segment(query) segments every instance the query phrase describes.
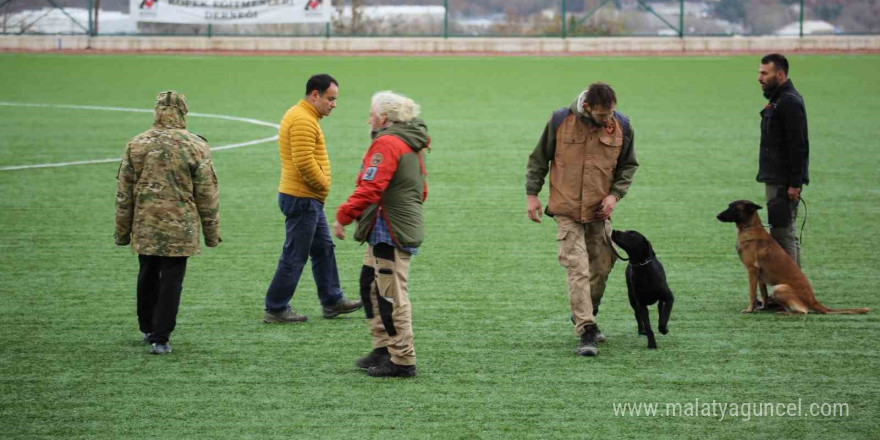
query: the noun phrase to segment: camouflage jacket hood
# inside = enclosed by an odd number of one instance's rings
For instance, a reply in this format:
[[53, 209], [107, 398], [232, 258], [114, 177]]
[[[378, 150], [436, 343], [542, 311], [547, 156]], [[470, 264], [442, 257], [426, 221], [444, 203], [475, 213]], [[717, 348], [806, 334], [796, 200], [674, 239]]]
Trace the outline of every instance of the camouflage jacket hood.
[[172, 106], [156, 105], [154, 112], [154, 119], [153, 128], [160, 129], [186, 129], [185, 116], [178, 108]]

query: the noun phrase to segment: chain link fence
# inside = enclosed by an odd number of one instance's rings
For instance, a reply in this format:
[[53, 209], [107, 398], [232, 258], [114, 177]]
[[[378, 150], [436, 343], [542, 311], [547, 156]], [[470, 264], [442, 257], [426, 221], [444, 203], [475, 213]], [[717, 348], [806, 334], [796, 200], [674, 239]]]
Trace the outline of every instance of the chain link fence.
[[[410, 36], [456, 38], [477, 37], [544, 37], [567, 38], [613, 36], [642, 36], [665, 37], [758, 35], [855, 35], [880, 34], [880, 0], [711, 0], [695, 1], [671, 0], [338, 0], [332, 4], [330, 23], [240, 24], [179, 24], [136, 21], [131, 13], [131, 0], [0, 0], [0, 32], [7, 34], [69, 35], [74, 34], [111, 35], [248, 36], [347, 37]], [[161, 3], [176, 0], [136, 0]]]

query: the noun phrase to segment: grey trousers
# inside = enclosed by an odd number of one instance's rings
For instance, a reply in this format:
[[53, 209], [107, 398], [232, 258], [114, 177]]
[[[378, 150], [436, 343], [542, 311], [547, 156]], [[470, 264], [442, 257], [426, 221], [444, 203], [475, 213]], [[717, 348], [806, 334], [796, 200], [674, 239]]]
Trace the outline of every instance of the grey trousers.
[[[792, 216], [790, 225], [785, 227], [770, 227], [770, 234], [791, 257], [800, 268], [800, 243], [797, 234], [797, 216], [798, 202], [790, 200]], [[766, 184], [765, 189], [765, 194], [768, 205], [770, 200], [774, 199], [783, 192], [787, 192], [788, 187], [784, 185]]]

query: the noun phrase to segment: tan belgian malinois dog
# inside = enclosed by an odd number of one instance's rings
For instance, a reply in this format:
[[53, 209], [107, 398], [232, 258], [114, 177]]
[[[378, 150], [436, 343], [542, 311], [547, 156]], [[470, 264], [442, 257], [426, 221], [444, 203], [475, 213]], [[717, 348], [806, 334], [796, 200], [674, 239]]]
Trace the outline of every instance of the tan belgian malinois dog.
[[[736, 247], [740, 258], [748, 273], [749, 283], [749, 306], [741, 312], [748, 313], [762, 309], [768, 304], [767, 284], [773, 286], [772, 299], [782, 307], [778, 313], [806, 314], [811, 311], [823, 314], [864, 314], [870, 312], [867, 308], [830, 309], [818, 302], [811, 285], [796, 263], [764, 228], [757, 212], [762, 207], [748, 200], [739, 200], [729, 204], [728, 209], [716, 215], [719, 221], [735, 223], [737, 228], [737, 242]], [[760, 307], [756, 307], [758, 286], [760, 288], [763, 302]]]

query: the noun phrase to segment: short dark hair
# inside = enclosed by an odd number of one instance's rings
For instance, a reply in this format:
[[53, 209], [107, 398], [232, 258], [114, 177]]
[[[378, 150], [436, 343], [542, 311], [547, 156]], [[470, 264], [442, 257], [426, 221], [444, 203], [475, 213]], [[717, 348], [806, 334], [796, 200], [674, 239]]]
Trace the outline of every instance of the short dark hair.
[[761, 60], [761, 64], [770, 64], [772, 63], [777, 70], [782, 70], [787, 76], [789, 69], [789, 65], [788, 61], [785, 56], [777, 53], [765, 55]]
[[603, 107], [609, 109], [617, 103], [616, 94], [610, 85], [601, 82], [597, 82], [589, 85], [587, 93], [584, 101], [591, 107]]
[[305, 95], [307, 96], [313, 91], [317, 90], [322, 96], [332, 84], [340, 85], [333, 77], [328, 74], [317, 74], [310, 77], [306, 85], [306, 91]]

